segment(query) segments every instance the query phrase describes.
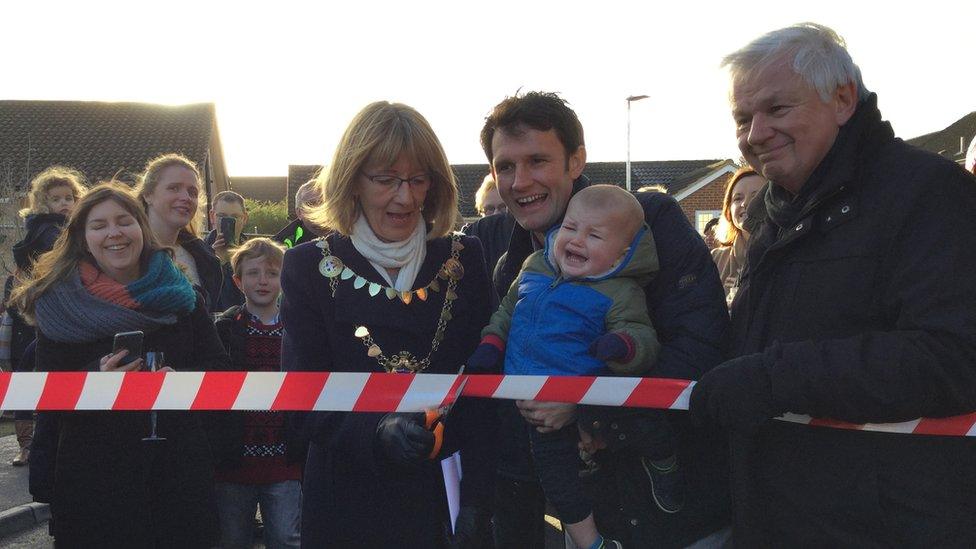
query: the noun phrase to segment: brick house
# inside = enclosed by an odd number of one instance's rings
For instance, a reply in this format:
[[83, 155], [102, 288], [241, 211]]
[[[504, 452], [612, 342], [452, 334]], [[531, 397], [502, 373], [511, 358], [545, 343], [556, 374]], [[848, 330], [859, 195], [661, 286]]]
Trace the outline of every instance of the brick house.
[[51, 165], [65, 165], [79, 170], [93, 183], [114, 177], [130, 183], [151, 158], [169, 152], [182, 153], [197, 164], [203, 173], [206, 198], [228, 188], [229, 184], [213, 103], [207, 103], [178, 106], [116, 102], [1, 100], [0, 105], [0, 262], [0, 270], [9, 264], [10, 247], [21, 237], [22, 223], [16, 215], [32, 178]]

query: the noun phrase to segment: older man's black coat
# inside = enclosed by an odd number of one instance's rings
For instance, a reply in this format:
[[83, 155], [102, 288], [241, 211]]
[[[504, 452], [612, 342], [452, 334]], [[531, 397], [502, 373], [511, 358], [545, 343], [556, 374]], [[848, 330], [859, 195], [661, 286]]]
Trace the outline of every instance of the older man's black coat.
[[[861, 104], [794, 203], [784, 205], [770, 196], [750, 209], [750, 218], [758, 218], [741, 286], [733, 306], [733, 333], [737, 355], [749, 355], [769, 369], [773, 399], [781, 410], [856, 423], [887, 423], [976, 411], [976, 236], [971, 221], [976, 209], [976, 181], [953, 163], [895, 140], [889, 124], [882, 122], [873, 97]], [[773, 422], [752, 437], [734, 433], [732, 446], [736, 544], [746, 547], [773, 546], [835, 547], [842, 546], [971, 546], [976, 536], [976, 442], [971, 438], [872, 433]]]

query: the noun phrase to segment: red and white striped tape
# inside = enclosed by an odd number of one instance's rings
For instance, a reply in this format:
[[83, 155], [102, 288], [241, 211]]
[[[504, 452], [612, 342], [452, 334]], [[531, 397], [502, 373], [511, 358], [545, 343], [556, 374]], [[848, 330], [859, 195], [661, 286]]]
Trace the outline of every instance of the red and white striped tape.
[[[449, 403], [462, 376], [445, 374], [408, 374], [317, 372], [108, 372], [59, 372], [55, 373], [0, 373], [0, 410], [76, 411], [81, 410], [238, 410], [401, 412], [422, 411]], [[566, 402], [592, 405], [687, 410], [694, 381], [672, 379], [613, 377], [467, 375], [464, 396]], [[962, 436], [976, 436], [976, 413], [947, 418], [923, 419], [900, 423], [859, 425], [789, 414], [777, 419], [816, 426], [898, 433]]]

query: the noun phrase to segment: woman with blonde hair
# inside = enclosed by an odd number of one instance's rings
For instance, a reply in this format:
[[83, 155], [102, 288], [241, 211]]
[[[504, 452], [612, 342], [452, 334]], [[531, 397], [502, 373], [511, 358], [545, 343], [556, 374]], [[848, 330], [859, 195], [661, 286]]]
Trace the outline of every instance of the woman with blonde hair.
[[201, 198], [202, 178], [196, 165], [185, 156], [169, 153], [152, 159], [145, 167], [135, 191], [146, 211], [150, 225], [156, 237], [162, 244], [173, 248], [176, 262], [184, 271], [191, 282], [202, 291], [208, 308], [212, 313], [219, 296], [223, 278], [220, 262], [209, 247], [196, 235], [195, 220]]
[[754, 199], [761, 199], [764, 194], [767, 183], [752, 167], [742, 167], [734, 173], [727, 185], [724, 197], [722, 213], [716, 235], [720, 245], [711, 251], [726, 293], [727, 302], [730, 306], [735, 296], [740, 274], [745, 264], [749, 235], [747, 210]]
[[[75, 204], [86, 193], [85, 177], [75, 169], [63, 166], [52, 166], [38, 173], [31, 182], [27, 197], [28, 206], [19, 212], [25, 221], [25, 235], [12, 249], [17, 271], [25, 275], [31, 271], [35, 262], [40, 255], [51, 250]], [[10, 359], [13, 371], [32, 371], [34, 367], [30, 360], [31, 356], [24, 354], [35, 337], [33, 328], [26, 323], [14, 306], [8, 312], [11, 326]], [[15, 466], [23, 466], [29, 463], [34, 428], [33, 413], [28, 411], [14, 412], [15, 430], [20, 450], [11, 463]], [[4, 287], [4, 298], [9, 297], [14, 278], [10, 277]]]
[[[53, 371], [134, 371], [143, 368], [143, 357], [127, 357], [128, 351], [113, 352], [113, 337], [120, 332], [143, 331], [143, 350], [164, 352], [166, 367], [176, 371], [226, 369], [229, 361], [201, 298], [173, 262], [170, 252], [154, 238], [145, 213], [126, 187], [118, 184], [102, 184], [92, 189], [78, 204], [52, 251], [40, 258], [31, 274], [17, 283], [11, 300], [38, 331], [36, 350], [38, 367]], [[218, 537], [210, 451], [199, 416], [181, 412], [158, 412], [158, 433], [166, 441], [150, 442], [143, 440], [151, 432], [148, 412], [74, 412], [55, 415], [60, 431], [48, 476], [37, 476], [32, 467], [32, 492], [35, 478], [53, 479], [52, 486], [42, 488], [52, 496], [53, 532], [58, 547], [213, 547]]]
[[[451, 232], [458, 216], [456, 182], [442, 147], [428, 122], [413, 107], [376, 101], [357, 113], [342, 137], [331, 162], [315, 181], [323, 201], [307, 214], [311, 222], [332, 231], [326, 238], [297, 246], [286, 253], [281, 278], [282, 293], [281, 317], [285, 330], [282, 348], [283, 370], [454, 374], [477, 345], [490, 313], [489, 283], [479, 240]], [[310, 547], [477, 547], [487, 539], [493, 463], [494, 419], [489, 402], [464, 398], [453, 407], [442, 440], [425, 427], [424, 413], [360, 413], [312, 412], [302, 418], [303, 431], [310, 441], [303, 484], [302, 545]], [[462, 462], [461, 505], [454, 536], [447, 536], [449, 520], [440, 460], [459, 450]]]

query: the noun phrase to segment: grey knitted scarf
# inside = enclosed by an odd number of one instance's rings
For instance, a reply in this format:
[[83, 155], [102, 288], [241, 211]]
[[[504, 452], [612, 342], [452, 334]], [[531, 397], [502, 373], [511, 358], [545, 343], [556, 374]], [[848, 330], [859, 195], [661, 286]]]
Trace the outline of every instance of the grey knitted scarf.
[[142, 312], [104, 301], [94, 296], [85, 288], [76, 270], [63, 282], [46, 291], [36, 302], [35, 315], [38, 329], [47, 337], [55, 341], [67, 343], [77, 343], [93, 341], [128, 331], [152, 331], [166, 325], [176, 324], [177, 314]]

